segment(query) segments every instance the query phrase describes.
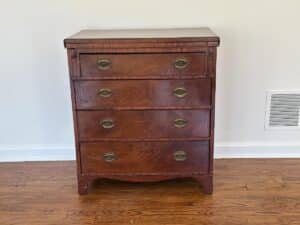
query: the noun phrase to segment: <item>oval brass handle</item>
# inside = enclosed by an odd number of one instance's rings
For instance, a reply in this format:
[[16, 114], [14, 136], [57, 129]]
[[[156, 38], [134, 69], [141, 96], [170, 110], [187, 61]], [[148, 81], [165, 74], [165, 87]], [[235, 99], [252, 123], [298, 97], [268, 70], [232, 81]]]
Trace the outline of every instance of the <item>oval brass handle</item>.
[[103, 156], [103, 160], [107, 162], [111, 162], [117, 159], [116, 155], [112, 152], [108, 153], [105, 153]]
[[111, 66], [111, 61], [108, 59], [98, 59], [97, 61], [98, 69], [103, 70], [108, 70]]
[[174, 121], [174, 126], [177, 128], [183, 128], [187, 125], [188, 121], [184, 119], [180, 118], [176, 119]]
[[175, 96], [179, 98], [184, 98], [187, 94], [187, 90], [183, 87], [177, 87], [179, 88], [175, 88], [173, 91], [174, 96]]
[[175, 152], [174, 152], [173, 156], [175, 161], [185, 161], [187, 159], [187, 155], [185, 151], [180, 150]]
[[100, 89], [98, 93], [99, 96], [106, 98], [111, 96], [112, 94], [112, 90], [107, 88], [102, 88], [104, 89]]
[[104, 129], [110, 129], [114, 127], [115, 125], [113, 120], [111, 119], [105, 119], [101, 121], [100, 124]]
[[178, 69], [183, 69], [187, 67], [188, 63], [188, 61], [186, 59], [182, 58], [178, 59], [176, 59], [174, 63], [175, 68]]

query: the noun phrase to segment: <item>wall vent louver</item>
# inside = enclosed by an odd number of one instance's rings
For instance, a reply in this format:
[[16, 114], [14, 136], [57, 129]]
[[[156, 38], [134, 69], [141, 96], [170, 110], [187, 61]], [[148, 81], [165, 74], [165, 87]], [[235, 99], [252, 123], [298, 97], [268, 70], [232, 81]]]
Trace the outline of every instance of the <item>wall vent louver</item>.
[[300, 91], [269, 91], [267, 97], [267, 105], [265, 125], [266, 129], [300, 129]]

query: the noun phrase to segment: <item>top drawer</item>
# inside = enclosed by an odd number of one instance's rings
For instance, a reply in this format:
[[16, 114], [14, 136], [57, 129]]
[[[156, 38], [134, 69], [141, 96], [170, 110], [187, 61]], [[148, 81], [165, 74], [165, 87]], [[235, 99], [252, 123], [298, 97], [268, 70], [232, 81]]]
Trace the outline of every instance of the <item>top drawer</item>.
[[144, 77], [165, 78], [188, 76], [193, 77], [205, 77], [207, 74], [207, 51], [195, 53], [147, 54], [80, 54], [80, 66], [81, 76], [87, 77], [116, 78], [126, 78], [124, 79]]

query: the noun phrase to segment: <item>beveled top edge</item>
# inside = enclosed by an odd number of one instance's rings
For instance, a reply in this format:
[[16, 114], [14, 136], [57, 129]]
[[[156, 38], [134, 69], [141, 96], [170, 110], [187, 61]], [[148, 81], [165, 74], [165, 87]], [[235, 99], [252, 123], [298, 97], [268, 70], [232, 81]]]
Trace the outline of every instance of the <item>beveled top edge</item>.
[[137, 39], [160, 38], [218, 38], [218, 36], [214, 33], [207, 27], [201, 27], [197, 28], [177, 28], [143, 29], [118, 29], [96, 30], [83, 30], [69, 37], [65, 41], [69, 42], [87, 39], [97, 40], [98, 39]]

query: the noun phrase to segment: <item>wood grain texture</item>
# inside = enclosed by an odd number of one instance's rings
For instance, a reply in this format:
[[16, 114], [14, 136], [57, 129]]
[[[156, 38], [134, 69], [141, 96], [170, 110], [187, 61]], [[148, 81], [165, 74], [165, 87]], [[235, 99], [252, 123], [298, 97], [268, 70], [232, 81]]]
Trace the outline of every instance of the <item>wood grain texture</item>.
[[[100, 141], [106, 138], [134, 139], [141, 138], [155, 139], [166, 138], [196, 138], [209, 137], [210, 121], [210, 110], [163, 110], [131, 111], [124, 111], [106, 110], [104, 111], [77, 111], [79, 137], [81, 141]], [[174, 121], [179, 118], [183, 119], [187, 121], [186, 127], [180, 128], [174, 127]], [[113, 120], [114, 127], [110, 129], [106, 129], [101, 126], [101, 122], [107, 120]]]
[[205, 195], [199, 191], [199, 185], [195, 181], [187, 179], [183, 180], [166, 181], [157, 183], [143, 183], [135, 184], [124, 182], [104, 180], [98, 180], [91, 185], [90, 194], [86, 196], [77, 196], [76, 170], [75, 162], [45, 162], [23, 163], [0, 163], [0, 225], [60, 225], [64, 224], [81, 225], [104, 225], [109, 224], [114, 225], [129, 224], [158, 225], [252, 225], [299, 225], [300, 217], [300, 159], [236, 159], [234, 160], [216, 160], [214, 177], [215, 189], [213, 195]]
[[207, 38], [213, 38], [218, 39], [217, 35], [208, 27], [199, 27], [197, 28], [172, 28], [148, 29], [150, 28], [144, 29], [110, 29], [94, 30], [92, 29], [82, 30], [66, 39], [66, 42], [71, 42], [75, 43], [79, 40], [98, 40], [105, 39], [103, 40], [112, 39], [134, 39], [136, 40], [141, 39], [150, 38], [150, 40], [154, 38]]
[[[103, 173], [107, 173], [117, 175], [123, 175], [127, 173], [132, 174], [152, 175], [177, 174], [181, 173], [206, 174], [208, 173], [209, 156], [209, 141], [205, 141], [201, 142], [126, 142], [128, 143], [117, 142], [81, 143], [80, 150], [82, 162], [82, 174], [93, 174], [101, 176]], [[180, 150], [186, 154], [186, 159], [182, 161], [176, 161], [174, 154]], [[104, 158], [105, 154], [112, 154], [115, 158], [111, 161], [107, 162]]]
[[152, 52], [161, 52], [160, 48], [164, 48], [165, 51], [175, 52], [182, 51], [199, 51], [199, 48], [206, 46], [214, 47], [218, 46], [220, 41], [218, 36], [217, 36], [208, 28], [205, 27], [201, 28], [187, 28], [165, 29], [139, 29], [117, 30], [84, 30], [64, 40], [65, 47], [70, 48], [84, 48], [88, 49], [97, 48], [103, 51], [111, 52], [112, 49], [118, 52], [126, 51], [127, 52], [143, 52], [147, 51]]
[[[214, 115], [216, 48], [219, 44], [219, 38], [207, 28], [185, 28], [187, 29], [115, 30], [91, 30], [83, 31], [65, 40], [65, 45], [68, 50], [76, 147], [78, 175], [78, 190], [80, 194], [87, 194], [90, 183], [95, 179], [100, 177], [138, 182], [158, 181], [177, 178], [190, 177], [198, 181], [202, 185], [204, 193], [212, 193], [213, 187], [212, 177], [213, 165]], [[168, 159], [171, 149], [163, 147], [173, 142], [172, 147], [192, 141], [204, 141], [209, 144], [209, 149], [200, 147], [196, 152], [194, 143], [190, 143], [191, 147], [188, 151], [195, 158], [183, 167], [177, 167], [178, 171], [174, 171], [174, 167]], [[122, 142], [116, 150], [126, 161], [117, 161], [109, 170], [96, 158], [97, 153], [105, 154], [104, 149], [98, 149], [86, 142], [97, 142], [97, 146], [107, 147], [112, 146], [114, 142]], [[188, 95], [180, 99], [174, 96], [173, 92], [176, 87], [185, 87]], [[139, 150], [131, 147], [133, 141], [138, 145], [147, 142], [151, 148], [143, 147]], [[181, 128], [175, 125], [176, 119], [186, 120], [186, 125]], [[162, 147], [153, 153], [153, 146]], [[136, 165], [136, 169], [129, 167], [129, 163]], [[107, 153], [104, 157], [112, 158], [111, 153]], [[140, 160], [144, 163], [140, 166], [136, 163]], [[156, 159], [161, 165], [154, 164]], [[161, 142], [158, 146], [154, 142]], [[127, 171], [120, 174], [120, 170]], [[143, 174], [136, 174], [139, 170]], [[84, 151], [80, 152], [81, 145]], [[155, 156], [158, 151], [160, 156]]]
[[[129, 109], [133, 108], [142, 109], [182, 108], [210, 108], [211, 104], [211, 83], [210, 79], [198, 79], [194, 80], [137, 80], [97, 81], [78, 81], [74, 82], [76, 97], [77, 109], [95, 109], [99, 110], [106, 109]], [[187, 93], [185, 97], [180, 98], [175, 96], [173, 92], [177, 88], [185, 88]], [[107, 97], [101, 97], [98, 92], [102, 89], [111, 89], [111, 96]]]
[[[194, 76], [200, 76], [207, 77], [207, 50], [202, 52], [195, 53], [167, 54], [80, 54], [80, 66], [81, 76], [94, 77], [96, 76], [106, 78], [121, 77], [147, 77], [151, 76], [164, 77], [184, 77], [185, 75]], [[97, 63], [98, 60], [110, 60], [110, 68], [103, 70], [99, 69]], [[188, 62], [186, 68], [180, 69], [175, 68], [174, 63], [180, 59], [184, 59]]]

